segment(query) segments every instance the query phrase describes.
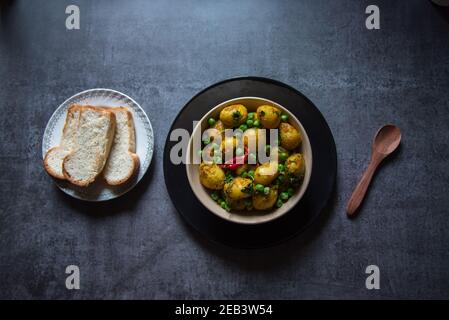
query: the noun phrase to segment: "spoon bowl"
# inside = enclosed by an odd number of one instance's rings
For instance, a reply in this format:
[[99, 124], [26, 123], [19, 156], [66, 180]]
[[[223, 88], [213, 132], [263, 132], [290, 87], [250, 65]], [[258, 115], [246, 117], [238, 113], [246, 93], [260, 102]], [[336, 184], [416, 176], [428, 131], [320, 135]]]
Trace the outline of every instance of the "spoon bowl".
[[399, 146], [401, 139], [401, 134], [400, 130], [397, 126], [393, 125], [386, 125], [379, 129], [375, 137], [373, 144], [373, 151], [381, 154], [386, 156], [392, 153]]

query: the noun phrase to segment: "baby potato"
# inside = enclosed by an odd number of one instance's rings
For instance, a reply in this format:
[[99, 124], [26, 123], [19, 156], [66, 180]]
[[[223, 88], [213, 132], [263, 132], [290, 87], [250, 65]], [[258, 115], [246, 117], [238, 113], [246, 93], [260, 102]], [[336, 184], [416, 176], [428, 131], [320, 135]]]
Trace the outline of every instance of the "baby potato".
[[247, 199], [234, 200], [228, 199], [228, 203], [231, 208], [235, 210], [244, 210], [247, 206], [247, 201], [251, 201]]
[[272, 208], [276, 202], [278, 194], [278, 191], [276, 187], [270, 187], [270, 192], [266, 195], [262, 193], [255, 193], [252, 198], [253, 204], [254, 209], [259, 210], [266, 210]]
[[288, 123], [281, 123], [279, 127], [280, 141], [282, 147], [288, 150], [292, 150], [299, 146], [302, 140], [301, 136], [298, 130]]
[[285, 149], [279, 146], [274, 146], [270, 148], [270, 153], [269, 153], [271, 161], [278, 161], [282, 163], [288, 158], [289, 152]]
[[234, 155], [235, 157], [235, 153], [234, 151], [237, 146], [237, 140], [235, 137], [231, 136], [228, 136], [224, 138], [221, 143], [220, 150], [224, 155], [228, 154], [229, 156]]
[[246, 122], [248, 113], [246, 107], [241, 104], [236, 104], [224, 108], [220, 113], [220, 119], [226, 127], [236, 127]]
[[217, 120], [219, 121], [216, 121], [214, 125], [209, 127], [217, 130], [223, 135], [224, 135], [224, 130], [226, 129], [222, 121], [221, 120]]
[[252, 194], [252, 183], [251, 179], [239, 177], [235, 177], [232, 181], [225, 184], [224, 185], [223, 190], [225, 195], [227, 199], [234, 200], [238, 200], [250, 197]]
[[259, 141], [266, 141], [265, 136], [265, 130], [260, 130], [257, 128], [249, 128], [244, 132], [243, 137], [244, 146], [254, 148], [254, 150], [250, 150], [250, 152], [252, 152], [256, 153], [257, 151]]
[[295, 153], [290, 156], [287, 159], [285, 163], [286, 173], [291, 176], [299, 177], [303, 175], [304, 175], [305, 169], [305, 162], [303, 156], [299, 153]]
[[221, 190], [223, 188], [225, 180], [225, 174], [223, 170], [216, 164], [207, 164], [203, 162], [199, 167], [200, 181], [202, 185], [209, 189], [217, 190]]
[[225, 150], [226, 152], [231, 151], [236, 147], [237, 143], [237, 141], [235, 137], [233, 136], [227, 136], [222, 140], [221, 145], [221, 149], [224, 153]]
[[255, 171], [254, 178], [254, 182], [257, 184], [267, 185], [271, 183], [274, 179], [276, 179], [279, 174], [278, 169], [278, 163], [273, 161], [271, 161], [257, 167]]
[[257, 108], [257, 116], [260, 122], [264, 127], [269, 129], [273, 129], [278, 127], [281, 120], [281, 111], [278, 109], [274, 107], [267, 105], [262, 105]]

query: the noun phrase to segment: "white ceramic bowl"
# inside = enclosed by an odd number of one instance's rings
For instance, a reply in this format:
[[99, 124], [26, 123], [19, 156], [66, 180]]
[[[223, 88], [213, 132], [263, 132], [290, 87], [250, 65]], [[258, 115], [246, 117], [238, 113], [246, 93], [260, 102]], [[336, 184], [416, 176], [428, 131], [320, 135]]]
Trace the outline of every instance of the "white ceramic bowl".
[[[209, 210], [216, 215], [226, 220], [237, 223], [246, 224], [256, 224], [271, 221], [285, 214], [297, 204], [303, 196], [306, 190], [310, 180], [312, 169], [312, 150], [308, 136], [300, 122], [290, 111], [277, 103], [267, 99], [258, 97], [239, 97], [219, 104], [206, 113], [195, 127], [187, 147], [187, 155], [191, 161], [186, 162], [186, 170], [189, 183], [194, 193], [200, 202]], [[302, 134], [302, 141], [300, 150], [305, 160], [306, 169], [304, 178], [302, 184], [299, 189], [282, 207], [264, 211], [253, 210], [251, 211], [233, 211], [229, 212], [220, 207], [210, 196], [210, 191], [201, 185], [199, 177], [199, 164], [192, 164], [193, 154], [193, 139], [199, 139], [201, 142], [201, 135], [204, 130], [208, 128], [207, 120], [211, 117], [218, 119], [222, 109], [232, 104], [242, 104], [247, 108], [249, 112], [255, 112], [258, 106], [263, 105], [270, 105], [276, 107], [289, 116], [289, 123], [295, 127]]]

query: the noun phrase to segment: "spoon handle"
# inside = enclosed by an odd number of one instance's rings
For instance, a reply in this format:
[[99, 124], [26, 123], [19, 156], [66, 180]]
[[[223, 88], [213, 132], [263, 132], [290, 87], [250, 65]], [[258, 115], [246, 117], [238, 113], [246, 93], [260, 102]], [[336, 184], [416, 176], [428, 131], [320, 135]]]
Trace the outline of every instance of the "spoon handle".
[[352, 217], [359, 207], [363, 200], [370, 183], [375, 171], [380, 163], [381, 159], [376, 158], [372, 158], [367, 168], [356, 187], [353, 192], [348, 202], [347, 209], [347, 216]]

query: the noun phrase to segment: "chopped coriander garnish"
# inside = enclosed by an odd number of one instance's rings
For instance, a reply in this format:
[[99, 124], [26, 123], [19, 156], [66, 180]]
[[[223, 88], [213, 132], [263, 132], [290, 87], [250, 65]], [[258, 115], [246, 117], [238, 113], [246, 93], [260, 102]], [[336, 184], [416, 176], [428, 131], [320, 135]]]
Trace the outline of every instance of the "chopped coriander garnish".
[[233, 112], [232, 115], [233, 119], [236, 120], [240, 119], [241, 115], [240, 111], [237, 110]]
[[225, 179], [225, 183], [229, 183], [233, 181], [233, 177], [232, 174], [228, 173], [227, 175], [226, 173]]
[[215, 201], [217, 201], [219, 199], [219, 195], [218, 192], [214, 191], [213, 193], [212, 191], [211, 198]]
[[254, 193], [253, 192], [253, 184], [251, 183], [249, 184], [243, 188], [242, 187], [242, 192], [250, 194]]

